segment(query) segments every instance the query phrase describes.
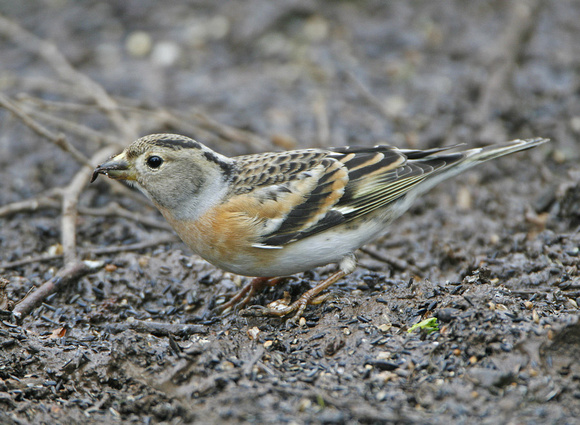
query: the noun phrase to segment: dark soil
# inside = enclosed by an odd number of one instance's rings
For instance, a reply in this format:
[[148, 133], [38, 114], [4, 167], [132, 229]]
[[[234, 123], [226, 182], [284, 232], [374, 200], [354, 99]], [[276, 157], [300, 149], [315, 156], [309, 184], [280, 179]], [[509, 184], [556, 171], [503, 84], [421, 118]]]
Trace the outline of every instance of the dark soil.
[[[131, 114], [139, 115], [136, 133], [177, 132], [191, 136], [228, 155], [296, 147], [391, 144], [403, 147], [425, 148], [462, 143], [473, 146], [539, 136], [552, 138], [551, 144], [490, 162], [434, 189], [391, 229], [390, 234], [358, 254], [359, 268], [330, 289], [327, 303], [307, 308], [302, 326], [287, 326], [282, 319], [244, 316], [244, 311], [215, 318], [209, 308], [249, 280], [220, 271], [190, 253], [180, 241], [153, 244], [171, 232], [126, 217], [80, 214], [77, 223], [77, 245], [84, 258], [103, 261], [107, 266], [50, 296], [19, 324], [8, 311], [32, 289], [51, 279], [63, 265], [62, 257], [18, 265], [8, 263], [60, 251], [61, 215], [59, 204], [0, 217], [0, 424], [194, 423], [395, 423], [580, 424], [580, 265], [580, 144], [580, 3], [572, 0], [520, 1], [316, 1], [312, 0], [224, 2], [195, 0], [185, 2], [123, 1], [61, 1], [0, 2], [0, 14], [39, 37], [55, 44], [76, 69], [96, 81]], [[20, 102], [43, 101], [42, 112], [94, 130], [90, 134], [34, 113], [46, 125], [65, 134], [80, 151], [90, 156], [114, 137], [121, 146], [128, 144], [101, 111], [73, 90], [36, 54], [2, 30], [0, 34], [0, 92]], [[68, 184], [81, 167], [77, 161], [33, 132], [5, 109], [0, 109], [0, 207], [37, 197]], [[161, 224], [163, 218], [147, 203], [99, 180], [82, 192], [80, 207], [94, 210], [115, 203]], [[257, 295], [251, 303], [265, 305], [288, 293], [295, 298], [336, 268], [331, 265], [296, 277]], [[144, 119], [144, 110], [182, 113], [180, 121]], [[430, 317], [438, 318], [439, 331], [407, 331], [413, 324]], [[148, 249], [129, 250], [131, 244], [154, 241]], [[227, 131], [245, 130], [242, 144]], [[213, 120], [201, 125], [197, 112]], [[128, 246], [107, 254], [102, 248]]]

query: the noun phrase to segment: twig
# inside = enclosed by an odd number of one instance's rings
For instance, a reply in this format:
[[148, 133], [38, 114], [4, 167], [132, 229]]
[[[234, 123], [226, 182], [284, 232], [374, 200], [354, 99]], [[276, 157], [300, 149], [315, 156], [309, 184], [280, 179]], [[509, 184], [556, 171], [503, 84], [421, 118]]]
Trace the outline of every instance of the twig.
[[[61, 197], [64, 189], [59, 187], [49, 190], [46, 195], [5, 205], [0, 207], [0, 217], [7, 217], [18, 213], [27, 212], [34, 212], [43, 209], [60, 209], [62, 204], [54, 198]], [[83, 215], [100, 216], [117, 216], [141, 223], [152, 228], [157, 228], [165, 230], [171, 230], [170, 226], [164, 222], [160, 221], [126, 210], [119, 206], [118, 212], [114, 209], [117, 204], [98, 209], [83, 207], [78, 207], [79, 213]], [[100, 180], [111, 185], [115, 193], [124, 197], [129, 198], [138, 202], [150, 206], [149, 201], [138, 193], [124, 186], [118, 184], [115, 180]]]
[[382, 254], [369, 249], [370, 248], [360, 248], [360, 251], [368, 255], [374, 259], [385, 263], [391, 266], [396, 270], [403, 271], [410, 271], [415, 274], [420, 275], [420, 272], [417, 267], [411, 265], [404, 260]]
[[[35, 107], [43, 109], [43, 110], [61, 112], [63, 111], [81, 114], [89, 112], [96, 112], [100, 110], [96, 105], [83, 103], [49, 100], [34, 96], [28, 93], [20, 93], [16, 96], [16, 100], [28, 107]], [[119, 107], [120, 111], [125, 108]]]
[[194, 119], [183, 119], [174, 115], [169, 111], [165, 110], [159, 111], [145, 110], [141, 110], [142, 114], [145, 111], [152, 119], [148, 122], [156, 128], [166, 128], [166, 127], [179, 129], [177, 130], [195, 138], [202, 143], [212, 145], [210, 144], [218, 145], [225, 142], [228, 143], [232, 142], [225, 140], [208, 129], [198, 126]]
[[12, 203], [0, 207], [0, 217], [7, 217], [18, 213], [27, 212], [32, 212], [44, 209], [58, 209], [62, 204], [54, 198], [62, 196], [62, 190], [59, 188], [49, 190], [48, 194], [32, 199]]
[[9, 283], [10, 282], [6, 279], [0, 276], [0, 312], [3, 311], [8, 311], [12, 309], [13, 305], [11, 301], [10, 302], [6, 293], [6, 287]]
[[1, 34], [11, 39], [25, 49], [37, 55], [50, 65], [59, 76], [90, 96], [105, 113], [123, 137], [124, 139], [133, 140], [136, 136], [137, 132], [130, 123], [129, 121], [124, 118], [117, 108], [117, 104], [100, 85], [85, 75], [76, 70], [54, 44], [40, 38], [31, 33], [0, 14], [0, 34]]
[[158, 322], [139, 320], [133, 320], [120, 323], [111, 323], [104, 326], [105, 330], [109, 332], [116, 333], [122, 332], [130, 329], [138, 332], [152, 334], [156, 336], [163, 336], [176, 335], [182, 337], [186, 337], [194, 334], [207, 333], [208, 330], [206, 326], [191, 324], [174, 324], [163, 322]]
[[372, 93], [353, 72], [349, 71], [345, 71], [345, 74], [348, 79], [353, 82], [355, 87], [356, 87], [363, 98], [372, 106], [385, 117], [390, 120], [392, 117], [384, 106]]
[[148, 241], [132, 244], [117, 246], [109, 247], [93, 248], [83, 251], [87, 254], [99, 255], [103, 255], [122, 252], [132, 251], [136, 251], [148, 248], [155, 246], [162, 245], [168, 243], [177, 242], [180, 240], [174, 235], [167, 235], [169, 236], [157, 238], [152, 241]]
[[316, 120], [318, 130], [317, 134], [318, 138], [318, 146], [322, 147], [326, 147], [329, 145], [330, 137], [330, 132], [328, 114], [327, 105], [326, 101], [324, 97], [321, 93], [318, 93], [313, 102], [312, 107], [314, 116]]
[[126, 209], [113, 201], [104, 207], [100, 208], [93, 208], [79, 207], [78, 210], [81, 215], [99, 216], [120, 217], [140, 223], [150, 227], [170, 231], [172, 230], [171, 226], [165, 222], [150, 218]]
[[264, 355], [265, 351], [265, 349], [262, 345], [258, 345], [256, 349], [253, 352], [249, 360], [244, 364], [242, 372], [244, 376], [250, 376], [252, 373], [252, 369], [254, 368], [255, 364], [261, 360]]
[[61, 134], [55, 134], [32, 118], [30, 115], [25, 112], [7, 97], [0, 92], [0, 105], [14, 114], [26, 125], [39, 135], [45, 138], [75, 158], [78, 162], [87, 166], [92, 166], [88, 158], [69, 143], [65, 135]]
[[30, 293], [14, 307], [13, 314], [17, 321], [19, 322], [50, 295], [73, 283], [77, 282], [81, 278], [86, 275], [94, 272], [100, 269], [104, 264], [101, 262], [75, 262], [62, 269], [51, 279], [47, 281], [35, 290]]
[[[81, 168], [77, 173], [70, 184], [64, 190], [63, 195], [61, 228], [61, 242], [63, 247], [65, 267], [77, 261], [76, 244], [76, 225], [78, 200], [82, 191], [87, 185], [90, 179], [92, 167], [89, 165]], [[90, 164], [98, 163], [107, 158], [117, 149], [110, 146], [97, 152], [90, 160]]]
[[0, 263], [0, 270], [5, 270], [12, 269], [27, 265], [29, 264], [46, 262], [62, 258], [64, 256], [61, 254], [45, 254], [43, 255], [37, 256], [5, 263]]
[[117, 145], [119, 140], [102, 132], [94, 130], [77, 122], [57, 117], [53, 115], [35, 109], [29, 105], [23, 105], [22, 110], [32, 116], [33, 114], [37, 121], [42, 121], [64, 131], [76, 134], [78, 136], [91, 142], [100, 143], [104, 142], [113, 145]]
[[477, 124], [482, 124], [488, 121], [492, 112], [492, 108], [496, 105], [499, 99], [506, 99], [506, 87], [525, 46], [539, 21], [536, 17], [539, 12], [543, 2], [535, 0], [525, 2], [517, 1], [512, 3], [509, 22], [504, 26], [504, 30], [492, 45], [490, 49], [485, 51], [487, 66], [490, 73], [483, 88], [478, 107], [474, 110], [473, 121]]
[[[250, 132], [246, 131], [221, 123], [198, 111], [192, 111], [191, 116], [198, 120], [201, 126], [215, 132], [227, 140], [243, 143], [249, 147], [254, 149], [263, 150], [270, 148], [272, 146], [266, 140]], [[187, 115], [185, 117], [187, 120]]]
[[71, 93], [70, 84], [50, 78], [38, 76], [33, 77], [25, 76], [20, 74], [13, 73], [3, 70], [3, 87], [23, 88], [24, 90], [32, 92], [40, 92], [45, 91], [54, 94], [64, 96], [73, 96], [78, 93]]
[[[179, 241], [179, 239], [174, 235], [167, 235], [169, 236], [157, 238], [151, 241], [146, 241], [132, 244], [108, 247], [89, 248], [80, 250], [79, 257], [90, 255], [105, 255], [122, 252], [138, 251], [156, 246]], [[0, 263], [0, 270], [13, 269], [30, 264], [51, 261], [63, 258], [63, 254], [46, 254], [44, 255], [37, 256], [5, 263]]]
[[271, 143], [256, 134], [221, 123], [211, 118], [204, 113], [197, 110], [186, 112], [168, 109], [160, 110], [152, 110], [143, 106], [133, 106], [124, 106], [140, 113], [146, 112], [153, 115], [155, 118], [166, 125], [183, 128], [195, 134], [202, 130], [216, 134], [227, 141], [242, 143], [248, 147], [255, 150], [266, 150], [271, 148]]

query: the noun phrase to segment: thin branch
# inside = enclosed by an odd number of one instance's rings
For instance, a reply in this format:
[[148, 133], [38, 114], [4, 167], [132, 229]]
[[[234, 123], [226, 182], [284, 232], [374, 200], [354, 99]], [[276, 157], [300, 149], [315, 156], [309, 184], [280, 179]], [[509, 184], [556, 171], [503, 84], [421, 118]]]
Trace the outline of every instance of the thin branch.
[[14, 307], [13, 314], [17, 321], [19, 322], [50, 295], [73, 283], [77, 282], [81, 278], [86, 275], [95, 272], [105, 265], [101, 262], [75, 262], [62, 269], [51, 279], [47, 281], [35, 290], [31, 292]]
[[76, 134], [82, 138], [96, 143], [100, 143], [104, 142], [113, 145], [117, 145], [119, 140], [114, 137], [110, 136], [103, 132], [91, 129], [90, 127], [80, 124], [78, 122], [60, 118], [51, 114], [35, 109], [29, 105], [23, 105], [22, 110], [30, 115], [35, 117], [37, 122], [42, 121], [64, 131]]
[[136, 136], [137, 132], [133, 125], [127, 120], [122, 115], [118, 110], [116, 101], [103, 89], [103, 87], [85, 75], [75, 69], [58, 48], [52, 43], [38, 37], [0, 14], [0, 34], [11, 39], [25, 49], [37, 55], [50, 65], [57, 74], [63, 79], [71, 83], [79, 90], [81, 90], [91, 97], [110, 119], [125, 140], [133, 140]]
[[100, 208], [93, 208], [79, 207], [78, 210], [81, 215], [115, 217], [120, 217], [146, 225], [146, 226], [163, 230], [172, 231], [171, 226], [166, 222], [154, 219], [128, 210], [122, 207], [113, 201], [104, 207]]
[[[65, 97], [70, 96], [79, 95], [79, 93], [73, 92], [71, 90], [70, 84], [50, 78], [39, 76], [26, 76], [21, 73], [14, 73], [3, 70], [3, 87], [22, 88], [26, 91], [35, 92], [47, 92]], [[87, 96], [83, 96], [84, 99]]]
[[192, 111], [191, 114], [185, 114], [184, 119], [192, 117], [198, 120], [200, 126], [216, 133], [225, 139], [242, 143], [251, 148], [261, 150], [265, 150], [271, 147], [271, 144], [264, 139], [250, 132], [239, 129], [219, 122], [199, 111]]
[[[169, 231], [173, 230], [166, 222], [145, 216], [126, 209], [113, 202], [104, 207], [100, 208], [77, 207], [79, 214], [91, 216], [120, 217], [137, 222], [149, 227]], [[18, 213], [35, 212], [42, 209], [57, 209], [62, 208], [62, 203], [55, 198], [62, 197], [63, 188], [56, 188], [48, 191], [47, 195], [34, 198], [5, 205], [0, 208], [0, 217], [8, 217]]]
[[[82, 257], [90, 255], [98, 256], [124, 252], [137, 251], [169, 243], [177, 242], [180, 240], [174, 235], [168, 235], [168, 236], [156, 238], [155, 240], [141, 242], [132, 244], [108, 247], [98, 247], [81, 249], [79, 256]], [[30, 264], [46, 262], [61, 259], [64, 254], [47, 254], [0, 264], [0, 270], [6, 270], [21, 267]]]
[[473, 121], [477, 124], [482, 124], [488, 121], [492, 113], [492, 109], [497, 106], [498, 100], [507, 99], [506, 94], [510, 92], [507, 88], [509, 80], [516, 67], [517, 61], [521, 56], [524, 48], [539, 21], [537, 16], [542, 6], [542, 2], [537, 0], [524, 1], [516, 1], [512, 3], [509, 20], [504, 27], [504, 31], [498, 36], [495, 42], [491, 43], [489, 48], [483, 52], [486, 57], [486, 66], [489, 70], [489, 75], [485, 81], [479, 103], [472, 116]]
[[39, 135], [45, 138], [75, 158], [75, 160], [84, 165], [91, 166], [89, 159], [72, 145], [68, 141], [65, 135], [54, 133], [34, 119], [13, 102], [7, 97], [0, 92], [0, 105], [15, 115], [27, 126]]
[[[61, 228], [61, 238], [64, 254], [65, 266], [77, 262], [76, 241], [76, 232], [77, 208], [80, 195], [89, 182], [91, 174], [92, 166], [90, 165], [81, 168], [77, 173], [70, 184], [64, 190], [63, 195]], [[110, 156], [116, 151], [115, 147], [109, 146], [97, 152], [91, 159], [89, 164], [93, 164], [101, 162]]]
[[54, 260], [60, 259], [64, 256], [61, 254], [46, 254], [19, 260], [4, 263], [0, 263], [0, 270], [5, 270], [12, 269], [24, 266], [29, 264], [40, 263], [46, 262]]
[[[70, 112], [79, 114], [100, 111], [96, 105], [92, 104], [81, 103], [60, 101], [50, 100], [34, 96], [28, 93], [20, 93], [16, 96], [16, 100], [28, 107], [34, 107], [53, 112]], [[119, 107], [120, 111], [125, 108]]]
[[[153, 110], [143, 106], [130, 105], [124, 107], [137, 112], [151, 114], [155, 119], [168, 126], [172, 126], [182, 128], [194, 134], [204, 131], [211, 133], [216, 134], [226, 141], [241, 143], [254, 150], [261, 151], [271, 149], [271, 144], [267, 140], [251, 132], [221, 123], [211, 118], [206, 114], [197, 110], [192, 110], [189, 112], [183, 112], [178, 110], [164, 109], [157, 109]], [[126, 99], [124, 103], [130, 103]]]
[[317, 132], [318, 146], [323, 147], [329, 146], [330, 138], [330, 128], [328, 114], [327, 102], [322, 93], [318, 93], [315, 98], [312, 104], [313, 113], [316, 120], [317, 126], [318, 131]]
[[394, 257], [385, 255], [365, 247], [358, 249], [362, 252], [368, 255], [372, 258], [387, 264], [396, 270], [401, 271], [409, 271], [417, 275], [421, 276], [421, 272], [417, 267], [410, 264], [404, 260]]
[[142, 333], [146, 333], [158, 336], [163, 336], [176, 335], [182, 337], [190, 336], [193, 334], [205, 334], [208, 330], [207, 326], [192, 324], [174, 324], [162, 322], [156, 322], [140, 320], [133, 320], [120, 323], [107, 323], [104, 327], [108, 332], [117, 333], [125, 331], [129, 329]]
[[156, 238], [155, 240], [142, 242], [126, 245], [108, 247], [94, 248], [88, 249], [84, 251], [87, 254], [100, 255], [104, 255], [123, 252], [136, 251], [168, 243], [178, 242], [180, 240], [174, 235], [168, 235], [168, 236]]
[[345, 71], [345, 75], [350, 81], [354, 83], [355, 88], [359, 91], [360, 95], [372, 106], [385, 117], [390, 120], [393, 118], [386, 108], [372, 93], [354, 73], [350, 71]]
[[48, 194], [35, 198], [8, 204], [0, 207], [0, 217], [8, 217], [15, 214], [25, 212], [34, 212], [43, 209], [58, 209], [62, 204], [55, 198], [62, 196], [62, 190], [58, 188], [49, 191]]

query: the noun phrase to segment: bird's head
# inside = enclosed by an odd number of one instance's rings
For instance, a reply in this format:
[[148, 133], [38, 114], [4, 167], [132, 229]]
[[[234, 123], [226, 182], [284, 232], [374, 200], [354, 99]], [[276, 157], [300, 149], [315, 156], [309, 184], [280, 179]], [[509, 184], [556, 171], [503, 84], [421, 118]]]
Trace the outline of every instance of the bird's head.
[[192, 204], [204, 189], [210, 186], [215, 188], [217, 183], [222, 182], [224, 186], [234, 170], [234, 161], [213, 151], [202, 144], [184, 136], [172, 134], [153, 134], [141, 138], [133, 142], [122, 152], [95, 168], [91, 181], [95, 181], [99, 174], [106, 175], [110, 178], [124, 181], [139, 188], [143, 192], [158, 206], [170, 210], [177, 211], [187, 207]]

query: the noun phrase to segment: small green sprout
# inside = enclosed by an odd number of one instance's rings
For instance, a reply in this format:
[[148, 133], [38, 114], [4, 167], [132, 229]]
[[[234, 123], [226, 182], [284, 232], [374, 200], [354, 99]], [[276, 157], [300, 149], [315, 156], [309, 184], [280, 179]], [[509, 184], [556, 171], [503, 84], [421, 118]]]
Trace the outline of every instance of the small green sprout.
[[415, 324], [409, 328], [407, 332], [410, 333], [417, 329], [422, 329], [429, 333], [439, 331], [439, 326], [436, 318], [432, 317], [421, 321], [421, 322]]

